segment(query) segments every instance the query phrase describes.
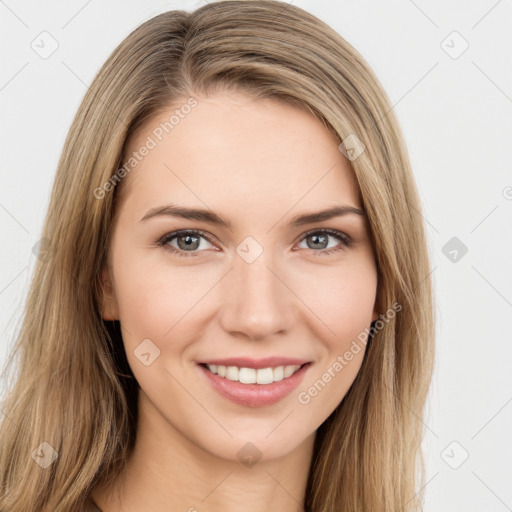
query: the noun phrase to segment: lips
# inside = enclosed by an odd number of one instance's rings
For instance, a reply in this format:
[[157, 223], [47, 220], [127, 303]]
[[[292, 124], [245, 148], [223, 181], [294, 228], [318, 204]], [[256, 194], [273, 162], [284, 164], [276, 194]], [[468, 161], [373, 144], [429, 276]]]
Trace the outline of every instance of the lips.
[[[236, 404], [247, 407], [262, 407], [269, 406], [278, 402], [291, 394], [293, 390], [298, 387], [311, 367], [311, 363], [305, 363], [297, 371], [290, 376], [279, 381], [268, 384], [245, 384], [238, 381], [233, 381], [213, 373], [206, 367], [206, 364], [197, 364], [199, 371], [215, 391]], [[279, 361], [292, 361], [294, 360], [280, 358]], [[237, 359], [239, 362], [244, 360]]]
[[234, 366], [241, 368], [263, 369], [264, 368], [284, 366], [297, 365], [301, 366], [311, 361], [304, 359], [293, 358], [285, 357], [273, 356], [260, 359], [256, 359], [245, 357], [237, 357], [217, 359], [210, 359], [198, 362], [198, 364], [204, 365], [208, 364], [209, 365]]

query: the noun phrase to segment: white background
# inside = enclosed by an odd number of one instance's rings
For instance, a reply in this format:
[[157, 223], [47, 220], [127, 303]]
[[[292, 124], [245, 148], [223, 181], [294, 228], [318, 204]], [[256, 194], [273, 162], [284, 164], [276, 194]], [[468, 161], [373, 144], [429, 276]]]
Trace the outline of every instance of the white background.
[[[422, 201], [432, 255], [432, 274], [436, 290], [437, 338], [437, 362], [428, 410], [424, 447], [427, 457], [426, 511], [512, 511], [512, 388], [511, 384], [512, 240], [512, 176], [511, 170], [512, 115], [512, 4], [510, 0], [452, 2], [413, 0], [338, 2], [294, 0], [293, 4], [308, 10], [332, 26], [362, 54], [379, 77], [394, 106], [406, 137]], [[139, 24], [161, 12], [174, 9], [193, 10], [203, 2], [127, 1], [1, 1], [0, 8], [1, 72], [0, 76], [1, 150], [0, 224], [1, 228], [0, 279], [0, 364], [4, 364], [24, 302], [35, 258], [31, 248], [38, 242], [60, 153], [69, 126], [89, 83], [114, 48]], [[45, 30], [59, 43], [56, 51], [44, 60], [30, 45]], [[442, 248], [456, 236], [469, 251], [453, 263]], [[457, 57], [467, 41], [469, 47]]]

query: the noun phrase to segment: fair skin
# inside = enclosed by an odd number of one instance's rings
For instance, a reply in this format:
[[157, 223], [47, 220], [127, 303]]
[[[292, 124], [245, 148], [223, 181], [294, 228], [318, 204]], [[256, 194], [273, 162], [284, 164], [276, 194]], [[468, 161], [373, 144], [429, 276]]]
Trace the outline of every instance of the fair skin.
[[[133, 456], [128, 461], [125, 484], [117, 480], [111, 489], [95, 488], [91, 495], [103, 512], [168, 511], [257, 512], [302, 510], [316, 430], [340, 403], [359, 371], [365, 350], [361, 350], [307, 405], [298, 401], [298, 394], [308, 390], [378, 315], [376, 308], [377, 272], [366, 218], [353, 213], [296, 226], [290, 223], [294, 217], [341, 205], [362, 209], [358, 187], [349, 162], [342, 154], [333, 135], [309, 113], [284, 104], [266, 100], [254, 101], [244, 94], [229, 92], [198, 98], [198, 104], [125, 178], [127, 187], [112, 234], [109, 265], [103, 271], [105, 287], [103, 318], [120, 320], [128, 362], [140, 386], [137, 438]], [[270, 356], [299, 357], [312, 362], [300, 386], [277, 403], [257, 408], [233, 403], [210, 386], [197, 364], [202, 360], [233, 356], [263, 357]], [[150, 209], [169, 204], [209, 210], [230, 223], [232, 228], [164, 214], [140, 221]], [[168, 119], [176, 105], [150, 120], [129, 143], [128, 155], [140, 148], [157, 125]], [[198, 237], [188, 253], [184, 235], [166, 243], [184, 256], [172, 253], [156, 243], [169, 232], [198, 229], [209, 238]], [[146, 367], [133, 352], [147, 338], [160, 350], [160, 355]], [[264, 251], [249, 264], [235, 249], [250, 235]], [[262, 458], [249, 468], [236, 454], [250, 441], [258, 450]], [[350, 247], [331, 235], [304, 233], [324, 228], [346, 234], [353, 242]]]

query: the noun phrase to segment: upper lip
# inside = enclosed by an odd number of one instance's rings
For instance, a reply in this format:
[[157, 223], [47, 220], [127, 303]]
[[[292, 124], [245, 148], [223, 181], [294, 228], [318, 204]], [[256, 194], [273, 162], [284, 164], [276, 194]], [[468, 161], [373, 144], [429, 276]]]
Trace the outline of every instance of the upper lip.
[[245, 357], [237, 357], [218, 359], [212, 359], [200, 362], [199, 364], [230, 366], [242, 367], [255, 369], [259, 369], [271, 367], [294, 365], [302, 365], [311, 361], [295, 358], [279, 357], [275, 356], [273, 357], [268, 357], [260, 359], [256, 359]]

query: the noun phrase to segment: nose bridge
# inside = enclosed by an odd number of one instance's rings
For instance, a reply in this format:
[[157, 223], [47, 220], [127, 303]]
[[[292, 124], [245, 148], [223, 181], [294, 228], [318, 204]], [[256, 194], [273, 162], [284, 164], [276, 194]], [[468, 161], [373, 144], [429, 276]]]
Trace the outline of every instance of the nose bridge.
[[246, 240], [239, 245], [233, 263], [233, 269], [226, 284], [226, 293], [229, 295], [224, 302], [224, 309], [222, 317], [225, 329], [232, 332], [236, 331], [241, 332], [252, 338], [261, 338], [290, 328], [294, 313], [293, 295], [284, 283], [287, 277], [280, 275], [282, 271], [277, 270], [271, 250], [263, 250], [261, 244], [256, 245], [255, 240]]

